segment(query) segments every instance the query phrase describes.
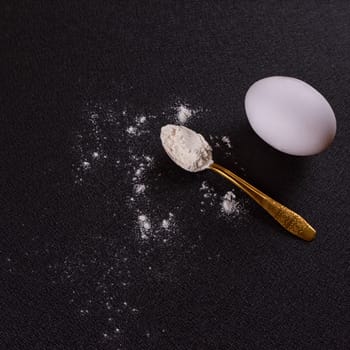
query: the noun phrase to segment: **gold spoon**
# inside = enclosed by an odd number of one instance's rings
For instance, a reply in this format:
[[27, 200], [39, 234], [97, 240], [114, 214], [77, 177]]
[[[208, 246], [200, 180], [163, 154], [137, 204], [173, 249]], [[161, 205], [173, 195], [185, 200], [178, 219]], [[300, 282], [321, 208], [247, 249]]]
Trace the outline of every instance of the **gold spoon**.
[[312, 241], [316, 236], [316, 231], [306, 220], [296, 213], [281, 204], [265, 194], [229, 170], [213, 162], [209, 167], [209, 169], [223, 176], [246, 193], [271, 215], [276, 221], [288, 231], [294, 235], [307, 241]]
[[289, 232], [307, 241], [313, 240], [316, 236], [316, 231], [308, 222], [299, 215], [276, 201], [265, 194], [241, 178], [225, 168], [213, 162], [212, 157], [212, 149], [203, 136], [183, 126], [173, 125], [167, 125], [162, 127], [161, 132], [161, 141], [166, 152], [175, 163], [184, 169], [191, 172], [196, 172], [209, 169], [221, 175], [230, 181], [246, 193], [271, 215], [277, 221]]

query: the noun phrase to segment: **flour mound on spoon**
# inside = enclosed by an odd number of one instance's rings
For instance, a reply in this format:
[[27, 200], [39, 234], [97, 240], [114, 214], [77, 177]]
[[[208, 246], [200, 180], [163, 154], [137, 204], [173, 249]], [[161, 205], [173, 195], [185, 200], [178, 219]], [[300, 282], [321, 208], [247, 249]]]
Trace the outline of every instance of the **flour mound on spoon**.
[[190, 129], [183, 126], [173, 125], [170, 124], [162, 127], [160, 136], [164, 149], [171, 159], [178, 165], [184, 169], [191, 172], [198, 172], [206, 169], [213, 163], [212, 154], [212, 149], [202, 135], [197, 133]]

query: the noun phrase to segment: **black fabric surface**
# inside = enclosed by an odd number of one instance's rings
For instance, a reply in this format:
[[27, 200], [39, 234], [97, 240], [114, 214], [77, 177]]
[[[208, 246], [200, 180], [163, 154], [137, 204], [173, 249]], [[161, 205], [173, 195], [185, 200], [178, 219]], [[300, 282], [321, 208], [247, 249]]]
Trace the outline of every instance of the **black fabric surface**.
[[[183, 1], [71, 2], [4, 2], [1, 7], [1, 74], [0, 133], [1, 151], [0, 310], [0, 349], [348, 349], [350, 345], [349, 259], [350, 209], [349, 197], [350, 169], [349, 151], [350, 123], [350, 4], [340, 1]], [[303, 215], [317, 228], [318, 236], [314, 242], [306, 243], [288, 234], [255, 204], [237, 191], [237, 195], [247, 211], [239, 220], [227, 221], [209, 213], [200, 216], [197, 188], [204, 179], [223, 193], [232, 187], [213, 173], [189, 174], [174, 166], [161, 149], [158, 137], [159, 127], [169, 121], [162, 111], [178, 99], [207, 111], [188, 125], [205, 134], [229, 135], [232, 141], [239, 173], [263, 190]], [[86, 110], [95, 106], [109, 106], [116, 113], [126, 106], [133, 113], [153, 113], [156, 117], [154, 131], [135, 146], [156, 157], [154, 175], [160, 171], [165, 175], [151, 189], [160, 206], [178, 205], [183, 208], [178, 237], [170, 246], [149, 241], [146, 246], [137, 239], [134, 229], [134, 213], [128, 208], [126, 199], [131, 190], [128, 174], [112, 166], [110, 159], [128, 162], [129, 153], [115, 141], [124, 135], [129, 121], [120, 117], [120, 126], [105, 126], [110, 141], [105, 145], [109, 157], [77, 186], [74, 176], [76, 134], [86, 127]], [[270, 148], [253, 133], [246, 120], [243, 103], [246, 90], [255, 80], [272, 75], [288, 75], [307, 81], [328, 99], [337, 117], [337, 135], [331, 148], [317, 156], [300, 158], [285, 155]], [[218, 162], [234, 170], [234, 161], [217, 154]]]

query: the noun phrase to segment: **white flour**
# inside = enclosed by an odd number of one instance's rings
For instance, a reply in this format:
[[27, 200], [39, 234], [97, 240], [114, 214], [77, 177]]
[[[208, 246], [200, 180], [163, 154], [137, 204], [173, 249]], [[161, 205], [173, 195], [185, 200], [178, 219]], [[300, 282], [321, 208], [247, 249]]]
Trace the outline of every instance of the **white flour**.
[[131, 135], [136, 135], [137, 133], [137, 131], [136, 127], [132, 126], [129, 126], [126, 130], [127, 133]]
[[140, 194], [145, 192], [146, 186], [143, 184], [137, 184], [134, 186], [134, 190], [136, 194]]
[[[147, 124], [147, 119], [151, 119], [155, 118], [155, 116], [148, 116], [148, 118], [145, 115], [141, 114], [142, 115], [137, 115], [134, 120], [132, 125], [130, 125], [126, 128], [126, 132], [129, 136], [133, 137], [142, 135], [143, 134], [147, 134], [151, 131], [143, 124]], [[124, 109], [123, 114], [125, 116], [127, 115], [127, 111], [125, 110]]]
[[228, 136], [224, 136], [220, 139], [227, 145], [227, 147], [231, 149], [232, 147], [231, 142]]
[[209, 186], [208, 182], [207, 181], [203, 181], [199, 190], [201, 192], [202, 196], [200, 204], [201, 204], [201, 210], [200, 208], [201, 213], [205, 213], [207, 208], [211, 207], [213, 207], [217, 204], [217, 199], [218, 195], [215, 191], [213, 187]]
[[[165, 214], [153, 209], [152, 189], [149, 184], [150, 177], [149, 172], [154, 170], [154, 155], [140, 153], [135, 146], [134, 142], [148, 142], [148, 138], [155, 133], [154, 124], [158, 117], [152, 114], [131, 114], [126, 107], [121, 111], [119, 116], [112, 110], [105, 111], [99, 107], [88, 114], [88, 139], [83, 132], [77, 135], [77, 143], [75, 147], [81, 159], [74, 165], [75, 183], [82, 185], [85, 177], [91, 175], [110, 162], [114, 162], [116, 168], [126, 172], [127, 176], [130, 180], [132, 191], [127, 199], [128, 205], [135, 213], [136, 228], [142, 240], [155, 239], [159, 236], [160, 241], [169, 241], [169, 237], [164, 236], [165, 232], [171, 235], [178, 230], [175, 217], [184, 220], [178, 212], [175, 216], [171, 211], [178, 211], [175, 204], [174, 208], [169, 208]], [[162, 128], [162, 142], [168, 153], [174, 161], [188, 171], [196, 172], [207, 168], [212, 162], [212, 149], [202, 136], [183, 126], [168, 125]], [[206, 213], [211, 207], [218, 207], [222, 213], [228, 216], [235, 216], [239, 211], [240, 206], [232, 191], [222, 195], [216, 191], [213, 186], [209, 186], [208, 182], [203, 181], [200, 190], [203, 196], [199, 200], [201, 213]], [[106, 150], [108, 142], [116, 142], [109, 139], [107, 129], [120, 128], [121, 118], [125, 119], [125, 137], [116, 141], [128, 144], [129, 162], [121, 164], [119, 159], [109, 159]], [[173, 121], [184, 124], [195, 114], [197, 118], [203, 109], [199, 107], [193, 108], [181, 103], [172, 108], [176, 110]], [[210, 140], [214, 147], [220, 149], [220, 153], [232, 158], [232, 146], [229, 136], [210, 135]], [[145, 216], [147, 220], [139, 221]], [[160, 179], [162, 174], [157, 175]]]
[[240, 203], [236, 200], [236, 196], [233, 191], [229, 191], [222, 197], [221, 208], [222, 212], [227, 215], [231, 215], [235, 216], [239, 215], [240, 211]]
[[151, 229], [151, 224], [147, 216], [142, 214], [138, 216], [138, 220], [141, 234], [141, 238], [143, 239], [147, 239], [148, 237], [149, 232]]
[[162, 226], [164, 229], [168, 229], [170, 224], [169, 221], [170, 220], [164, 219], [162, 221]]
[[[209, 167], [213, 163], [212, 156], [212, 149], [201, 135], [183, 126], [167, 125], [161, 128], [161, 139], [164, 149], [172, 160], [178, 165], [188, 171], [195, 172], [201, 171]], [[240, 205], [238, 201], [236, 201], [236, 196], [232, 190], [227, 192], [222, 198], [221, 206], [221, 210], [224, 214], [236, 216], [240, 213]], [[202, 205], [209, 204], [210, 206], [214, 206], [217, 195], [212, 187], [210, 187], [206, 181], [203, 181], [200, 188], [200, 191], [204, 191], [203, 196]], [[223, 136], [221, 139], [226, 146], [231, 149], [232, 147], [229, 137]], [[202, 208], [201, 212], [205, 212]]]
[[199, 190], [202, 196], [200, 204], [202, 205], [200, 210], [203, 214], [208, 211], [208, 207], [219, 207], [219, 211], [223, 214], [228, 218], [230, 217], [235, 218], [240, 214], [244, 212], [242, 205], [237, 199], [233, 189], [220, 196], [215, 190], [214, 187], [210, 186], [207, 181], [203, 181], [200, 186]]
[[86, 170], [90, 168], [91, 166], [90, 162], [84, 161], [83, 160], [82, 165], [83, 169]]
[[180, 124], [185, 124], [192, 115], [194, 111], [190, 109], [186, 106], [181, 104], [177, 108], [177, 118]]
[[[163, 151], [159, 142], [159, 148], [152, 148], [156, 143], [161, 125], [168, 123], [183, 124], [196, 121], [200, 126], [200, 118], [207, 116], [200, 107], [193, 108], [178, 103], [162, 111], [150, 114], [135, 112], [131, 108], [116, 104], [97, 104], [87, 105], [82, 123], [76, 134], [72, 151], [73, 162], [72, 167], [73, 178], [76, 188], [93, 200], [90, 209], [111, 221], [109, 227], [91, 226], [92, 233], [80, 232], [80, 238], [76, 246], [71, 247], [60, 266], [50, 268], [60, 270], [60, 279], [67, 282], [71, 289], [71, 305], [75, 306], [77, 314], [83, 319], [94, 319], [98, 308], [98, 318], [105, 321], [100, 335], [103, 342], [111, 341], [118, 342], [121, 349], [126, 347], [122, 343], [128, 328], [127, 320], [131, 318], [136, 320], [142, 309], [138, 300], [132, 299], [133, 292], [138, 285], [134, 283], [143, 277], [152, 283], [162, 283], [166, 280], [176, 283], [177, 274], [181, 273], [183, 265], [195, 261], [201, 244], [201, 233], [188, 233], [193, 214], [198, 216], [199, 227], [207, 218], [229, 222], [230, 226], [244, 213], [241, 196], [235, 199], [233, 189], [228, 195], [224, 182], [220, 190], [219, 182], [204, 180], [206, 174], [193, 175], [193, 185], [192, 202], [190, 204], [187, 191], [181, 192], [182, 183], [177, 184], [177, 189], [173, 191], [171, 182], [174, 178], [166, 178], [159, 156]], [[234, 147], [227, 136], [211, 135], [210, 140], [224, 165], [236, 167]], [[155, 339], [161, 336], [155, 329], [148, 329], [146, 324], [144, 329], [140, 329], [140, 340]], [[164, 188], [164, 183], [169, 184], [168, 192], [160, 193], [159, 188]], [[97, 271], [93, 276], [89, 275], [89, 271]], [[86, 293], [94, 289], [97, 293]], [[162, 329], [161, 334], [165, 333], [167, 329]], [[192, 215], [188, 210], [191, 205]]]
[[196, 172], [201, 171], [209, 167], [213, 163], [212, 156], [212, 149], [203, 137], [203, 136], [183, 126], [169, 125], [161, 127], [161, 133], [160, 137], [165, 150], [171, 159], [178, 165], [184, 169], [191, 172]]
[[[124, 108], [119, 115], [126, 120], [125, 135], [126, 139], [119, 139], [118, 142], [126, 143], [131, 142], [128, 149], [130, 160], [124, 167], [132, 186], [132, 192], [128, 198], [129, 207], [136, 213], [136, 227], [142, 240], [154, 239], [160, 236], [160, 240], [164, 242], [164, 232], [173, 233], [178, 230], [174, 213], [164, 215], [158, 211], [153, 210], [152, 190], [149, 185], [149, 172], [153, 170], [154, 164], [154, 156], [138, 152], [134, 146], [134, 140], [144, 137], [144, 142], [155, 132], [153, 125], [158, 116], [151, 114], [136, 114], [130, 119], [128, 109]], [[100, 113], [101, 108], [97, 108], [89, 114], [89, 138], [85, 141], [82, 133], [77, 136], [76, 150], [80, 153], [80, 159], [75, 168], [75, 182], [81, 185], [84, 181], [84, 177], [95, 172], [109, 160], [105, 149], [109, 140], [106, 131], [110, 127], [119, 128], [120, 118], [112, 111], [107, 111], [105, 116]], [[212, 149], [202, 136], [183, 126], [169, 125], [162, 128], [162, 142], [170, 157], [179, 165], [189, 171], [196, 172], [206, 169], [212, 162]], [[229, 216], [234, 216], [238, 213], [240, 206], [232, 191], [223, 195], [216, 192], [213, 186], [209, 186], [207, 181], [203, 181], [200, 190], [203, 196], [199, 201], [201, 206], [200, 211], [205, 214], [212, 207], [219, 207], [221, 212]], [[176, 112], [173, 121], [184, 124], [194, 115], [198, 116], [202, 108], [192, 108], [184, 104], [179, 104], [174, 108]], [[223, 136], [209, 135], [212, 144], [228, 157], [232, 157], [232, 145], [229, 136]], [[122, 170], [123, 166], [117, 158], [109, 161], [115, 163], [115, 167]], [[139, 221], [144, 217], [148, 219]], [[162, 177], [160, 172], [157, 177]], [[165, 241], [169, 241], [168, 236]], [[176, 217], [180, 216], [177, 212]]]

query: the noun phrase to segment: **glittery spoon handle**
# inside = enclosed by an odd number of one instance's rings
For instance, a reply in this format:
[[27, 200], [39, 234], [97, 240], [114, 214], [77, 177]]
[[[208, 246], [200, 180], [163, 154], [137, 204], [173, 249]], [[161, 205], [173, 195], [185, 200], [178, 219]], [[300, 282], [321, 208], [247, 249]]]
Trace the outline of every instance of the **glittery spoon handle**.
[[227, 169], [215, 163], [210, 165], [209, 169], [221, 175], [230, 181], [242, 190], [258, 203], [263, 208], [282, 226], [288, 231], [294, 235], [306, 241], [312, 241], [316, 236], [316, 230], [304, 219], [299, 215], [276, 201], [265, 194], [238, 176]]

